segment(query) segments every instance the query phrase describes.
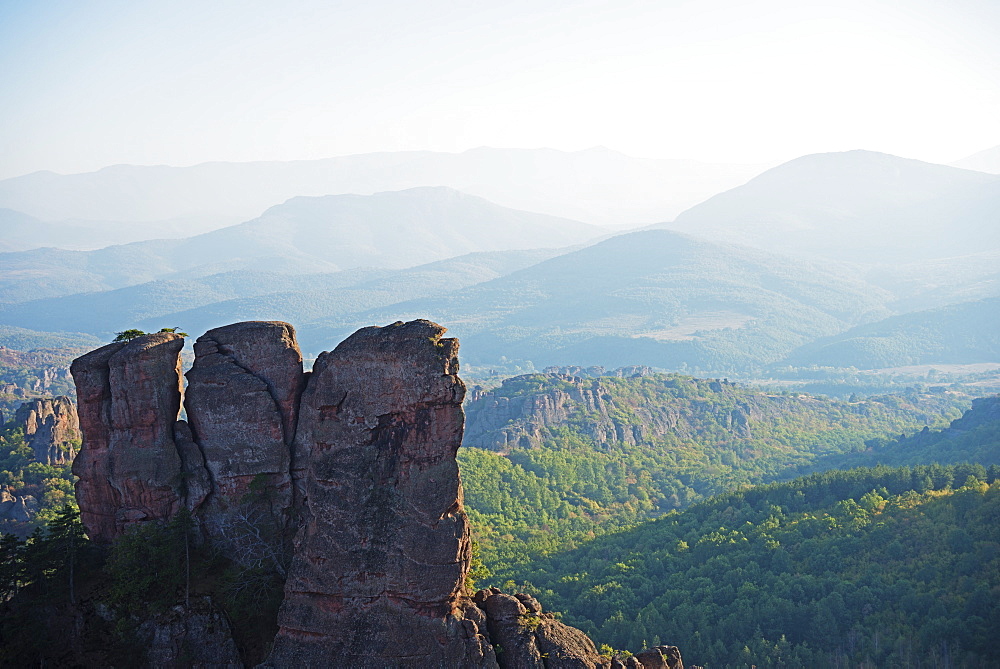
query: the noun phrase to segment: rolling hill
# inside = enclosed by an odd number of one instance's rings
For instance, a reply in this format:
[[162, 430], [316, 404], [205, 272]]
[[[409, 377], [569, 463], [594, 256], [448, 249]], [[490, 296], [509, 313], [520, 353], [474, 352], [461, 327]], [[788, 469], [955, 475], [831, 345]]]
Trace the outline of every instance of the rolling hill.
[[312, 350], [359, 325], [421, 316], [446, 324], [463, 342], [463, 355], [472, 361], [489, 361], [501, 358], [532, 360], [536, 365], [565, 364], [617, 366], [644, 364], [673, 369], [686, 365], [714, 370], [762, 364], [779, 359], [805, 341], [888, 315], [883, 305], [890, 295], [846, 274], [749, 248], [710, 243], [663, 229], [623, 234], [442, 297], [415, 300], [336, 318], [321, 319], [298, 328], [303, 348]]
[[0, 308], [0, 324], [13, 323], [40, 331], [56, 331], [70, 323], [76, 330], [108, 338], [115, 332], [134, 327], [149, 331], [177, 324], [194, 335], [224, 324], [246, 320], [284, 320], [294, 323], [391, 304], [401, 299], [440, 295], [503, 275], [556, 255], [557, 250], [532, 250], [473, 253], [404, 270], [360, 269], [331, 273], [295, 275], [245, 270], [181, 280], [158, 280], [119, 289], [35, 300]]
[[874, 369], [924, 364], [962, 364], [984, 362], [1000, 362], [1000, 296], [977, 301], [895, 316], [877, 322], [861, 325], [834, 336], [817, 340], [793, 352], [783, 363], [799, 366], [812, 365]]

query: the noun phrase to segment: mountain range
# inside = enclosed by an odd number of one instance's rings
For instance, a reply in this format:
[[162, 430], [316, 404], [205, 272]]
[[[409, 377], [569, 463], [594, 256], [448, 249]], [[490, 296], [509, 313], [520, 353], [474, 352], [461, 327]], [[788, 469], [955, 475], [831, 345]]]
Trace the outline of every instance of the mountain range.
[[250, 221], [181, 240], [160, 239], [108, 247], [90, 252], [45, 248], [0, 255], [6, 271], [0, 282], [0, 303], [120, 288], [157, 279], [184, 279], [246, 269], [289, 274], [332, 272], [360, 267], [404, 268], [474, 252], [565, 246], [581, 243], [607, 234], [605, 229], [576, 221], [509, 209], [447, 188], [437, 187], [374, 194], [294, 198]]
[[[6, 250], [26, 250], [61, 240], [59, 247], [85, 250], [157, 237], [185, 237], [252, 219], [271, 207], [295, 197], [374, 193], [428, 186], [448, 186], [508, 207], [576, 219], [598, 225], [637, 226], [674, 218], [680, 211], [719, 191], [738, 185], [763, 170], [761, 165], [712, 164], [689, 160], [659, 160], [635, 158], [602, 148], [567, 153], [549, 149], [499, 149], [484, 147], [457, 154], [429, 152], [373, 153], [310, 161], [230, 163], [207, 163], [189, 167], [114, 165], [91, 173], [64, 175], [41, 171], [0, 181], [0, 209], [7, 208], [47, 223], [32, 235], [5, 235]], [[59, 237], [47, 237], [49, 231], [57, 232]]]
[[[774, 168], [646, 230], [620, 233], [577, 220], [517, 210], [442, 186], [360, 195], [295, 196], [244, 222], [186, 238], [149, 240], [88, 251], [42, 248], [0, 254], [0, 325], [22, 342], [71, 331], [104, 338], [129, 327], [202, 330], [233, 321], [282, 319], [299, 323], [302, 347], [315, 353], [359, 326], [419, 317], [445, 323], [463, 341], [463, 358], [487, 366], [506, 358], [536, 365], [654, 365], [662, 368], [745, 373], [776, 365], [892, 366], [902, 361], [998, 362], [988, 328], [1000, 291], [1000, 176], [864, 151], [805, 156]], [[543, 152], [554, 163], [624, 168], [620, 154], [598, 150], [571, 154]], [[460, 155], [490, 165], [500, 154], [514, 168], [538, 153], [483, 150]], [[130, 193], [151, 214], [158, 200], [150, 194], [157, 170], [150, 168]], [[387, 174], [388, 155], [333, 160], [329, 166], [368, 165], [372, 173]], [[394, 156], [397, 174], [410, 174], [418, 158], [452, 164], [453, 155]], [[177, 193], [173, 177], [193, 178], [196, 168], [164, 169], [164, 192]], [[4, 211], [15, 239], [32, 225], [30, 217]], [[596, 167], [577, 175], [581, 207], [587, 200], [587, 175], [601, 172]], [[191, 213], [182, 203], [159, 212], [163, 218]], [[248, 173], [271, 174], [272, 163], [239, 167]], [[301, 176], [316, 164], [286, 164], [288, 174]], [[125, 165], [104, 175], [134, 174]]]

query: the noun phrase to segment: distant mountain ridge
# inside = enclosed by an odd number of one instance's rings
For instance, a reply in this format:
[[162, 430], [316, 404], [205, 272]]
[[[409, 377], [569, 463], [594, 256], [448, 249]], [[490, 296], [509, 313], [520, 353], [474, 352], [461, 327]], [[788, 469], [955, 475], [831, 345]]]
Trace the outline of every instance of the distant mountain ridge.
[[350, 193], [364, 194], [421, 187], [445, 186], [490, 199], [501, 205], [605, 225], [636, 226], [674, 218], [680, 211], [722, 190], [738, 185], [761, 171], [764, 166], [711, 164], [688, 160], [659, 160], [635, 158], [602, 148], [571, 152], [542, 149], [499, 149], [484, 147], [456, 154], [425, 151], [371, 153], [317, 160], [232, 163], [208, 163], [187, 167], [117, 165], [82, 174], [61, 175], [50, 172], [39, 172], [0, 181], [0, 208], [9, 208], [48, 222], [72, 219], [137, 222], [185, 219], [200, 223], [204, 231], [256, 217], [268, 208], [298, 196], [319, 196]]
[[792, 353], [784, 362], [795, 365], [817, 364], [824, 366], [874, 369], [923, 364], [963, 364], [1000, 361], [1000, 296], [987, 299], [894, 316], [877, 322], [860, 325], [837, 335], [812, 342]]
[[995, 174], [1000, 174], [1000, 146], [996, 146], [991, 148], [981, 151], [954, 162], [950, 165], [961, 168], [975, 170]]
[[482, 362], [491, 356], [533, 360], [536, 365], [565, 364], [617, 366], [644, 364], [670, 369], [682, 363], [711, 370], [777, 359], [809, 339], [843, 330], [848, 324], [875, 320], [890, 314], [883, 306], [889, 294], [846, 274], [750, 248], [713, 243], [666, 230], [650, 230], [619, 235], [580, 250], [561, 255], [507, 275], [439, 297], [415, 300], [341, 317], [317, 320], [299, 328], [300, 341], [307, 350], [358, 323], [393, 320], [419, 313], [447, 324], [463, 340], [467, 358]]
[[970, 254], [1000, 247], [1000, 176], [928, 163], [867, 151], [806, 155], [763, 173], [741, 186], [717, 195], [679, 215], [674, 222], [660, 226], [703, 237], [754, 246], [775, 252], [830, 258], [846, 262], [891, 264]]
[[402, 299], [443, 294], [506, 274], [558, 254], [560, 250], [530, 250], [473, 253], [402, 270], [367, 268], [328, 273], [290, 275], [276, 272], [242, 270], [186, 279], [157, 280], [114, 290], [40, 299], [0, 308], [0, 323], [20, 323], [37, 330], [56, 330], [69, 322], [76, 329], [109, 338], [112, 333], [133, 327], [154, 332], [166, 324], [183, 324], [184, 329], [207, 330], [226, 322], [283, 318], [302, 322], [332, 315], [392, 304]]
[[7, 270], [0, 278], [0, 304], [85, 292], [114, 289], [158, 279], [175, 280], [248, 269], [294, 274], [332, 272], [359, 267], [405, 268], [474, 252], [570, 246], [607, 234], [605, 229], [576, 221], [505, 208], [478, 197], [441, 187], [382, 193], [368, 196], [350, 195], [296, 198], [270, 209], [257, 219], [186, 239], [144, 241], [87, 252], [41, 249], [0, 255], [0, 261]]

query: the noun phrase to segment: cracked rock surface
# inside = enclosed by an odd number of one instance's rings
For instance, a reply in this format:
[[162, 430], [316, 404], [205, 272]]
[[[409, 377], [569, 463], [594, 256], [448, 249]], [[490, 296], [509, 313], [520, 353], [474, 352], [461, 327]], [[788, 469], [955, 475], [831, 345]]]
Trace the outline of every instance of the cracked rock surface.
[[75, 488], [82, 520], [91, 539], [106, 544], [121, 535], [131, 523], [169, 519], [180, 509], [182, 502], [177, 486], [182, 467], [173, 436], [181, 399], [180, 351], [183, 346], [183, 337], [170, 333], [157, 333], [104, 346], [75, 360], [70, 367], [77, 387], [79, 421], [84, 438], [83, 445], [73, 464], [73, 473], [80, 478]]
[[195, 361], [189, 372], [185, 403], [192, 441], [199, 447], [211, 480], [211, 487], [200, 514], [210, 538], [221, 540], [234, 513], [251, 514], [264, 520], [273, 533], [282, 534], [292, 521], [291, 444], [295, 431], [299, 401], [303, 385], [302, 354], [296, 342], [294, 330], [288, 323], [257, 321], [234, 324], [214, 329], [199, 337], [194, 345]]
[[469, 535], [455, 455], [462, 441], [464, 385], [457, 375], [457, 340], [441, 338], [446, 329], [426, 320], [363, 329], [317, 359], [302, 400], [295, 456], [308, 463], [304, 479], [304, 524], [298, 536], [279, 620], [280, 628], [270, 661], [275, 666], [439, 666], [476, 666], [471, 655], [482, 654], [478, 642], [463, 635], [459, 604], [469, 561]]

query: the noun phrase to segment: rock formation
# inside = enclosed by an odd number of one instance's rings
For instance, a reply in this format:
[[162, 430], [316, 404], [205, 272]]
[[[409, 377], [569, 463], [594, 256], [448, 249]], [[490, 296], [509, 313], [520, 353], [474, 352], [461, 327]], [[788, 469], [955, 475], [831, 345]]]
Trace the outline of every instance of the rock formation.
[[[724, 429], [738, 439], [750, 439], [754, 422], [787, 414], [791, 399], [779, 397], [769, 398], [761, 394], [754, 396], [738, 392], [734, 385], [725, 381], [712, 380], [698, 390], [690, 384], [695, 380], [642, 373], [641, 368], [626, 368], [640, 370], [628, 376], [620, 370], [611, 374], [626, 378], [650, 377], [649, 389], [657, 393], [654, 401], [638, 392], [630, 396], [608, 378], [574, 376], [550, 373], [526, 375], [505, 380], [499, 390], [474, 392], [466, 404], [467, 421], [464, 445], [506, 453], [513, 448], [529, 448], [541, 445], [549, 428], [564, 426], [571, 422], [584, 425], [589, 437], [599, 444], [615, 442], [632, 445], [651, 441], [669, 434], [686, 437], [698, 434], [708, 425]], [[685, 393], [691, 395], [712, 392], [719, 402], [707, 403], [684, 398]], [[672, 387], [677, 387], [680, 398], [670, 398]], [[724, 408], [723, 403], [735, 405], [730, 409]]]
[[16, 412], [13, 421], [16, 426], [24, 430], [25, 442], [33, 449], [35, 461], [51, 465], [61, 465], [73, 460], [80, 443], [81, 436], [76, 406], [67, 395], [53, 398], [40, 398], [23, 403]]
[[405, 658], [405, 666], [478, 666], [485, 656], [481, 640], [464, 635], [459, 606], [470, 554], [468, 523], [464, 511], [455, 455], [462, 441], [464, 385], [457, 375], [457, 340], [441, 338], [446, 329], [425, 320], [379, 328], [364, 328], [318, 359], [303, 398], [295, 457], [306, 463], [304, 513], [306, 521], [296, 542], [295, 556], [286, 586], [271, 663], [275, 666], [391, 666]]
[[126, 342], [111, 343], [76, 359], [70, 368], [77, 386], [79, 420], [84, 437], [83, 446], [73, 465], [73, 473], [80, 478], [75, 487], [82, 520], [92, 541], [106, 543], [121, 535], [132, 522], [171, 518], [180, 508], [181, 461], [173, 436], [181, 398], [181, 382], [179, 352], [183, 346], [183, 337], [170, 333], [155, 333]]
[[[134, 523], [168, 519], [182, 507], [191, 510], [207, 542], [235, 563], [262, 564], [260, 550], [270, 556], [268, 567], [287, 579], [271, 654], [263, 666], [286, 667], [612, 668], [614, 660], [600, 656], [589, 637], [546, 614], [532, 597], [484, 590], [471, 597], [465, 588], [470, 559], [469, 530], [455, 455], [463, 438], [465, 386], [458, 376], [457, 340], [444, 338], [445, 328], [424, 320], [362, 329], [316, 360], [312, 374], [304, 374], [292, 326], [275, 322], [240, 323], [212, 330], [197, 340], [185, 403], [189, 423], [177, 420], [180, 404], [179, 335], [159, 333], [99, 348], [73, 362], [84, 445], [74, 465], [81, 516], [91, 538], [108, 544]], [[673, 666], [629, 659], [629, 667]], [[175, 663], [174, 640], [161, 651]], [[179, 638], [172, 627], [161, 634], [165, 640]]]
[[[292, 326], [278, 322], [246, 322], [213, 329], [198, 339], [194, 346], [195, 360], [188, 376], [185, 404], [192, 439], [203, 458], [212, 485], [201, 514], [207, 534], [217, 541], [240, 543], [232, 524], [245, 523], [250, 517], [269, 528], [267, 534], [280, 544], [277, 534], [284, 536], [292, 520], [291, 446], [296, 428], [299, 400], [304, 384], [302, 358]], [[237, 552], [246, 547], [235, 546]]]

